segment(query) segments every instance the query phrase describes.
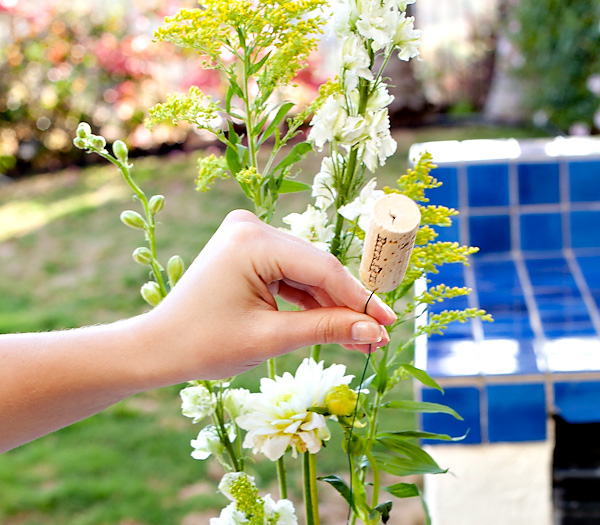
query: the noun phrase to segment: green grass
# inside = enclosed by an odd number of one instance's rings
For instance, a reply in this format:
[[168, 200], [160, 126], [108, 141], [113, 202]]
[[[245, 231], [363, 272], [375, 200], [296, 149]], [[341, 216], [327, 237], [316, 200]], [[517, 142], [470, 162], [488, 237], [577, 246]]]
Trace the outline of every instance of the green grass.
[[[221, 470], [190, 458], [189, 442], [200, 429], [179, 414], [178, 386], [133, 397], [91, 418], [0, 456], [0, 523], [17, 525], [174, 524], [196, 516], [196, 523], [204, 523], [223, 506], [224, 499], [214, 494]], [[138, 293], [148, 271], [132, 262], [130, 253], [143, 242], [140, 233], [121, 225], [118, 214], [127, 207], [136, 208], [127, 187], [110, 165], [28, 178], [0, 190], [0, 333], [52, 330], [112, 321], [141, 312], [146, 308]], [[134, 175], [148, 194], [161, 193], [167, 197], [157, 234], [159, 255], [164, 262], [176, 252], [189, 264], [230, 210], [249, 205], [233, 181], [219, 182], [207, 196], [193, 191], [196, 156], [180, 154], [164, 158], [149, 158], [137, 160]], [[377, 175], [381, 184], [391, 185], [405, 169], [408, 147], [414, 142], [431, 140], [529, 136], [529, 130], [472, 127], [464, 129], [442, 128], [398, 132], [399, 151]], [[321, 355], [328, 361], [344, 362], [358, 376], [365, 357], [336, 348], [325, 348]], [[345, 457], [333, 443], [318, 459], [322, 474], [345, 470]], [[305, 208], [308, 195], [285, 195], [273, 224], [280, 225], [282, 215]], [[241, 375], [236, 384], [255, 389], [264, 368]], [[273, 473], [268, 463], [255, 466], [262, 486], [273, 487]], [[318, 157], [305, 161], [300, 179], [308, 181], [319, 167]], [[280, 370], [291, 369], [307, 354], [304, 350], [281, 359]], [[404, 427], [414, 424], [412, 418], [398, 416], [397, 425]], [[410, 398], [412, 388], [408, 381], [397, 395]], [[290, 473], [298, 472], [300, 465], [290, 461]]]

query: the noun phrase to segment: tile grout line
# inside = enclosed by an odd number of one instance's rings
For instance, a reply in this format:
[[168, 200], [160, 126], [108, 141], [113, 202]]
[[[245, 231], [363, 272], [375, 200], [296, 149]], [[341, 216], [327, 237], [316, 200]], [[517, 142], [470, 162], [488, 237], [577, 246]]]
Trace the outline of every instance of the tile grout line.
[[568, 248], [564, 250], [564, 256], [570, 271], [585, 304], [593, 326], [597, 334], [600, 335], [600, 313], [579, 265], [571, 249]]

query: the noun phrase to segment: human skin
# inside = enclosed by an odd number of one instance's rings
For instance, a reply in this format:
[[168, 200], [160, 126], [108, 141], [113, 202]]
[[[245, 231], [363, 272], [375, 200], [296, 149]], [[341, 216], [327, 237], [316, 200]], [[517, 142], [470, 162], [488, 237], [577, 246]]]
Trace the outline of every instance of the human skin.
[[[370, 294], [333, 256], [283, 232], [264, 224], [248, 211], [235, 211], [229, 215], [169, 295], [154, 309], [136, 317], [105, 325], [45, 333], [9, 334], [0, 336], [0, 453], [8, 450], [96, 413], [134, 394], [195, 379], [217, 379], [237, 375], [268, 359], [307, 345], [337, 342], [348, 348], [366, 352], [390, 341], [383, 325], [392, 324], [396, 315], [375, 296], [368, 303], [367, 314], [362, 313]], [[303, 309], [296, 311], [278, 311], [274, 294]]]

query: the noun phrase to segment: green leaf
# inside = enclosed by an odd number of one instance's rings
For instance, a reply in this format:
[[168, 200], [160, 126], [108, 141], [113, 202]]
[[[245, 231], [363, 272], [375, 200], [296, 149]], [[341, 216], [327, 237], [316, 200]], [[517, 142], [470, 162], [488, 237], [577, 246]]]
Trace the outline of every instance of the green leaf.
[[267, 128], [262, 135], [258, 143], [259, 145], [263, 143], [266, 139], [272, 135], [283, 119], [294, 105], [291, 101], [283, 104], [279, 109], [277, 113]]
[[385, 488], [389, 493], [399, 498], [405, 498], [416, 497], [420, 496], [420, 492], [418, 487], [416, 484], [408, 483], [398, 483], [391, 486]]
[[329, 412], [327, 408], [325, 407], [311, 407], [307, 409], [307, 411], [316, 413], [324, 415], [325, 414], [329, 414]]
[[460, 441], [464, 439], [467, 435], [467, 434], [457, 437], [452, 437], [448, 435], [421, 431], [399, 431], [397, 432], [393, 432], [383, 433], [376, 436], [377, 437], [397, 437], [400, 439], [412, 440], [413, 439], [430, 439], [446, 441]]
[[263, 66], [271, 55], [271, 51], [269, 51], [260, 61], [250, 66], [249, 73], [251, 75], [255, 75]]
[[350, 488], [344, 480], [340, 477], [336, 475], [330, 475], [328, 476], [324, 476], [316, 478], [329, 484], [338, 491], [350, 506], [355, 513], [357, 512], [354, 499]]
[[241, 164], [239, 160], [239, 155], [236, 147], [228, 146], [225, 153], [225, 157], [229, 170], [234, 177], [242, 168]]
[[402, 364], [400, 367], [413, 377], [423, 384], [427, 386], [438, 390], [443, 393], [443, 388], [423, 370], [415, 367], [409, 364]]
[[310, 190], [311, 186], [305, 183], [299, 181], [288, 179], [284, 179], [280, 184], [278, 192], [281, 193], [293, 193], [305, 191]]
[[434, 467], [440, 468], [434, 459], [424, 450], [419, 446], [395, 436], [377, 438], [377, 443], [388, 450], [406, 457], [419, 463], [430, 465]]
[[226, 96], [226, 104], [225, 106], [227, 114], [231, 112], [231, 102], [233, 95], [237, 95], [238, 97], [243, 99], [243, 93], [241, 87], [237, 83], [234, 76], [230, 74], [229, 79], [229, 85]]
[[408, 483], [398, 483], [391, 486], [385, 488], [386, 491], [399, 498], [419, 497], [423, 508], [426, 520], [426, 525], [431, 525], [431, 520], [426, 502], [418, 486], [414, 484]]
[[393, 475], [401, 477], [411, 475], [434, 474], [440, 474], [448, 471], [443, 469], [438, 466], [427, 463], [418, 462], [411, 459], [392, 455], [388, 452], [379, 452], [373, 451], [372, 454], [376, 460], [381, 469]]
[[398, 409], [404, 411], [410, 412], [433, 413], [443, 413], [451, 415], [460, 421], [464, 419], [455, 411], [449, 407], [441, 404], [426, 402], [421, 402], [409, 400], [400, 400], [398, 401], [392, 401], [384, 404], [383, 407], [386, 408]]
[[369, 514], [369, 520], [373, 520], [377, 518], [377, 514], [381, 514], [381, 520], [385, 525], [389, 521], [391, 508], [392, 508], [392, 501], [388, 501], [375, 506]]
[[274, 174], [278, 171], [283, 172], [287, 168], [292, 165], [301, 160], [312, 150], [312, 145], [307, 142], [302, 142], [295, 145], [292, 149], [273, 170]]

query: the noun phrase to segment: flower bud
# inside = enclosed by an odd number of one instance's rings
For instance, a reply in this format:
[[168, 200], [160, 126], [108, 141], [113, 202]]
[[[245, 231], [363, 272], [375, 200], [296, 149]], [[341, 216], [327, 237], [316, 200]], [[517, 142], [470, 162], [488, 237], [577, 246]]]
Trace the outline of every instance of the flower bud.
[[154, 215], [161, 211], [164, 207], [164, 203], [165, 199], [163, 195], [155, 195], [149, 199], [149, 209], [152, 215]]
[[330, 389], [325, 396], [325, 404], [329, 413], [336, 416], [348, 416], [352, 415], [356, 407], [357, 399], [357, 394], [346, 385], [343, 384]]
[[144, 300], [151, 306], [156, 306], [162, 301], [163, 297], [158, 284], [153, 281], [149, 281], [142, 286], [140, 292]]
[[87, 138], [91, 135], [92, 131], [90, 126], [88, 123], [84, 122], [80, 122], [78, 126], [76, 131], [77, 137], [83, 139]]
[[128, 158], [128, 149], [125, 143], [121, 140], [117, 140], [112, 144], [112, 149], [115, 156], [118, 160], [122, 162], [126, 162]]
[[87, 149], [88, 144], [86, 139], [85, 138], [75, 137], [73, 141], [74, 146], [79, 149]]
[[101, 136], [93, 135], [89, 138], [91, 139], [91, 143], [94, 148], [98, 150], [102, 150], [105, 148], [106, 144], [106, 140]]
[[133, 252], [132, 256], [135, 262], [141, 265], [150, 265], [152, 262], [152, 255], [149, 249], [145, 247], [137, 247]]
[[342, 443], [342, 448], [346, 454], [350, 453], [352, 455], [361, 455], [365, 453], [366, 447], [366, 443], [365, 439], [360, 436], [353, 434], [350, 440], [350, 445], [348, 438], [345, 438]]
[[176, 255], [169, 259], [167, 266], [167, 273], [169, 281], [170, 286], [173, 287], [179, 280], [183, 274], [184, 270], [184, 265], [183, 261], [181, 257]]
[[120, 220], [126, 225], [132, 228], [137, 229], [145, 229], [147, 225], [146, 221], [143, 218], [140, 214], [134, 211], [130, 210], [124, 210], [120, 216]]

